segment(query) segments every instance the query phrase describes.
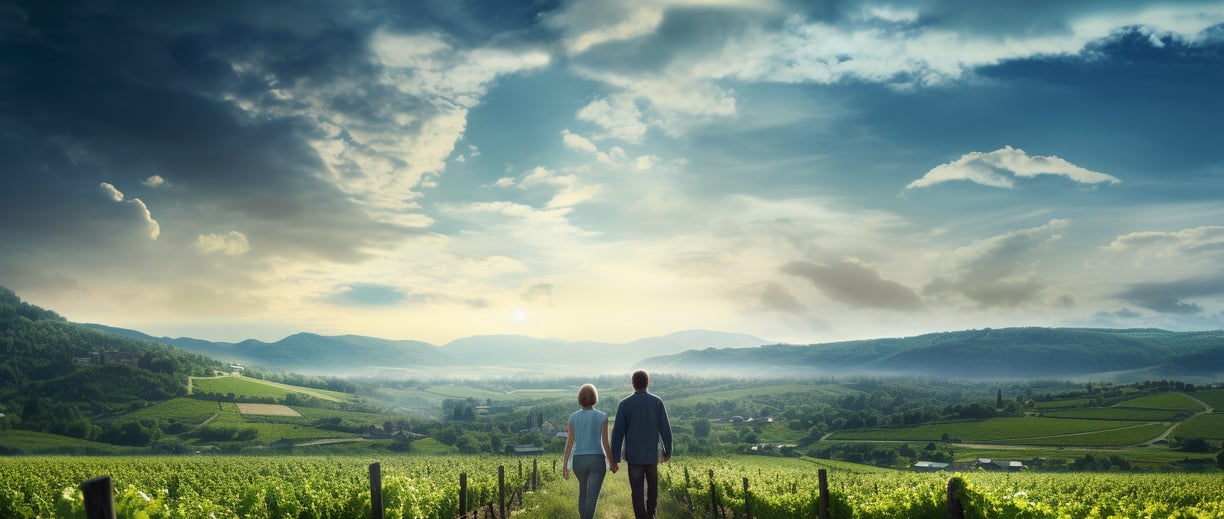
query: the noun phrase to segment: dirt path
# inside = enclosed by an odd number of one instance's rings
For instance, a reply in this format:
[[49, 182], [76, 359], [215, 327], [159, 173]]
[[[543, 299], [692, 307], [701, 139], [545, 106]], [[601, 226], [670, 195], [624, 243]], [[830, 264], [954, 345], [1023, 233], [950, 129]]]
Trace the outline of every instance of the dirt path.
[[[514, 518], [528, 519], [578, 518], [577, 501], [578, 481], [572, 477], [569, 481], [561, 480], [550, 483], [528, 501], [528, 509], [513, 513]], [[626, 471], [622, 470], [615, 474], [609, 472], [605, 478], [595, 516], [601, 519], [630, 519], [634, 517]], [[661, 519], [678, 518], [686, 518], [690, 515], [662, 491], [656, 516]]]
[[1161, 434], [1155, 438], [1142, 443], [1141, 445], [1149, 446], [1158, 442], [1166, 440], [1169, 435], [1175, 430], [1177, 426], [1190, 420], [1197, 416], [1214, 412], [1213, 408], [1205, 402], [1191, 395], [1184, 393], [1180, 393], [1196, 402], [1204, 408], [1185, 420], [1173, 423]]

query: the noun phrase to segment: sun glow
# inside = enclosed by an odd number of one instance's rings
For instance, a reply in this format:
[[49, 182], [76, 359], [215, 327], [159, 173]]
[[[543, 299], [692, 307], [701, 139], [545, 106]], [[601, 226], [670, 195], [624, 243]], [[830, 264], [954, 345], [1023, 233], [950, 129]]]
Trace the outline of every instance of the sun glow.
[[527, 320], [528, 315], [525, 309], [520, 308], [515, 310], [511, 313], [510, 318], [511, 322], [516, 323], [521, 323]]

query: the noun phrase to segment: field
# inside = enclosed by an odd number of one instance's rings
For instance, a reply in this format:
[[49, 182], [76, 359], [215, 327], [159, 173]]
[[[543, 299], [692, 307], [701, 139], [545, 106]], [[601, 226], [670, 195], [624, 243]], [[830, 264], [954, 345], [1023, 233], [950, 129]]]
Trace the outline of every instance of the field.
[[264, 404], [238, 403], [236, 405], [240, 414], [245, 416], [250, 415], [273, 416], [301, 417], [302, 415], [295, 410], [287, 406], [278, 404]]
[[785, 395], [805, 395], [811, 398], [844, 396], [858, 393], [857, 391], [841, 386], [829, 384], [824, 385], [806, 384], [780, 384], [755, 386], [748, 388], [739, 387], [723, 388], [716, 387], [704, 388], [695, 394], [679, 396], [668, 400], [674, 405], [691, 405], [701, 402], [708, 402], [712, 400], [730, 400], [757, 397]]
[[[115, 491], [115, 506], [118, 517], [211, 517], [277, 518], [282, 517], [342, 518], [371, 516], [369, 465], [374, 460], [380, 462], [385, 513], [388, 518], [419, 517], [452, 517], [458, 515], [459, 499], [458, 484], [460, 472], [467, 473], [468, 501], [474, 505], [497, 500], [498, 465], [504, 466], [508, 489], [522, 488], [531, 471], [520, 473], [517, 468], [521, 460], [501, 457], [390, 457], [381, 461], [358, 457], [110, 457], [106, 458], [70, 457], [0, 458], [0, 518], [83, 516], [84, 501], [78, 486], [87, 479], [104, 474], [111, 474]], [[541, 472], [541, 480], [549, 481], [557, 477], [550, 472]]]
[[[480, 456], [382, 456], [379, 460], [363, 456], [303, 456], [257, 457], [201, 456], [193, 457], [41, 457], [0, 458], [0, 517], [70, 516], [81, 513], [84, 499], [76, 486], [95, 475], [113, 475], [116, 511], [120, 517], [357, 517], [370, 515], [368, 464], [377, 461], [381, 466], [386, 517], [454, 517], [458, 511], [458, 473], [468, 473], [469, 504], [495, 502], [498, 465], [504, 466], [508, 488], [527, 487], [533, 461], [537, 461], [541, 488], [526, 501], [529, 510], [516, 514], [526, 519], [572, 513], [573, 503], [553, 498], [547, 507], [540, 505], [551, 494], [570, 496], [574, 482], [560, 480], [557, 456], [529, 459]], [[827, 472], [830, 512], [837, 518], [948, 518], [948, 479], [957, 477], [962, 489], [957, 497], [968, 517], [1041, 518], [1174, 517], [1224, 517], [1224, 497], [1219, 492], [1219, 475], [1171, 474], [1048, 474], [975, 472], [960, 474], [902, 472], [808, 458], [734, 456], [726, 457], [680, 457], [659, 467], [663, 517], [724, 517], [749, 515], [757, 519], [815, 517], [818, 506], [817, 470]], [[601, 504], [604, 513], [623, 514], [623, 505]], [[607, 486], [623, 485], [623, 473], [609, 476]], [[608, 494], [623, 497], [624, 492], [612, 489]]]
[[192, 377], [192, 393], [215, 393], [223, 395], [232, 393], [236, 396], [254, 398], [270, 398], [282, 400], [291, 393], [299, 393], [323, 400], [337, 402], [346, 401], [350, 396], [343, 393], [288, 385], [239, 376], [223, 376], [206, 378]]
[[1194, 396], [1214, 408], [1215, 412], [1224, 412], [1224, 389], [1216, 389], [1210, 390], [1196, 392]]
[[1041, 437], [1031, 437], [999, 440], [1003, 443], [1030, 445], [1040, 445], [1063, 446], [1071, 445], [1082, 446], [1100, 446], [1100, 447], [1137, 445], [1154, 438], [1167, 429], [1167, 424], [1159, 423], [1151, 423], [1101, 431], [1079, 433]]
[[1118, 404], [1117, 407], [1134, 408], [1163, 409], [1170, 409], [1187, 411], [1192, 412], [1199, 412], [1204, 410], [1201, 404], [1186, 395], [1179, 393], [1163, 393], [1161, 394], [1151, 395], [1135, 398]]
[[[877, 428], [835, 432], [827, 439], [838, 440], [938, 441], [945, 437], [970, 442], [1008, 442], [1012, 443], [1043, 442], [1052, 437], [1062, 437], [1066, 445], [1076, 445], [1079, 438], [1070, 435], [1083, 435], [1087, 433], [1126, 430], [1135, 428], [1135, 422], [1124, 421], [1059, 419], [1035, 417], [1002, 418], [980, 421], [953, 422], [900, 428]], [[1101, 445], [1098, 441], [1092, 440], [1089, 445]], [[1136, 443], [1127, 441], [1116, 445]], [[1157, 431], [1146, 438], [1156, 436]]]
[[1172, 435], [1194, 438], [1203, 438], [1217, 440], [1224, 440], [1224, 413], [1216, 413], [1197, 416], [1181, 424], [1173, 431]]
[[816, 517], [819, 493], [815, 471], [820, 468], [827, 469], [830, 516], [841, 518], [945, 518], [949, 516], [948, 479], [956, 477], [962, 488], [958, 499], [968, 517], [1012, 518], [1203, 517], [1224, 517], [1224, 498], [1218, 491], [1221, 480], [1217, 475], [1195, 475], [1037, 474], [976, 472], [959, 475], [939, 473], [912, 473], [892, 471], [849, 471], [845, 467], [755, 462], [744, 458], [722, 459], [700, 458], [675, 460], [660, 471], [661, 488], [673, 499], [690, 505], [692, 517], [738, 517], [748, 515], [758, 518]]
[[1106, 420], [1141, 421], [1170, 421], [1187, 417], [1187, 412], [1171, 409], [1147, 409], [1135, 408], [1108, 407], [1104, 408], [1088, 408], [1046, 412], [1041, 415], [1048, 418], [1068, 418]]

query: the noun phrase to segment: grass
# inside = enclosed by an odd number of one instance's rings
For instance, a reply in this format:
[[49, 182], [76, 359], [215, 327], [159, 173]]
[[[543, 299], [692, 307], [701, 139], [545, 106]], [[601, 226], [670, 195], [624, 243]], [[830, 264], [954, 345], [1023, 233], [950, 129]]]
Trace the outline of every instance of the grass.
[[[1068, 419], [1033, 417], [1017, 418], [998, 418], [989, 420], [920, 425], [912, 427], [866, 429], [851, 431], [839, 431], [832, 434], [829, 439], [834, 440], [932, 441], [940, 441], [945, 433], [950, 438], [971, 442], [1008, 441], [1014, 443], [1026, 443], [1021, 440], [1121, 429], [1135, 426], [1133, 422], [1121, 421]], [[1063, 445], [1077, 445], [1075, 436], [1065, 436]]]
[[146, 419], [155, 419], [162, 423], [171, 422], [185, 422], [197, 424], [207, 419], [223, 409], [217, 402], [184, 397], [180, 397], [143, 409], [126, 414], [124, 418], [139, 420]]
[[1122, 428], [1100, 431], [1074, 434], [1066, 436], [1054, 436], [1039, 438], [1025, 438], [1012, 441], [1002, 440], [1003, 443], [1015, 443], [1031, 445], [1064, 445], [1087, 446], [1117, 446], [1136, 445], [1156, 437], [1166, 429], [1169, 425], [1161, 423], [1150, 423], [1136, 426], [1132, 425]]
[[813, 385], [797, 384], [778, 384], [780, 385], [745, 388], [737, 388], [721, 390], [713, 388], [709, 391], [703, 391], [697, 394], [667, 399], [668, 403], [672, 405], [694, 405], [698, 403], [722, 400], [735, 400], [765, 396], [774, 396], [800, 394], [808, 398], [833, 397], [838, 397], [854, 391], [843, 387], [825, 387]]
[[567, 388], [545, 389], [525, 389], [506, 392], [481, 389], [458, 384], [442, 384], [426, 388], [425, 393], [448, 398], [472, 398], [480, 401], [491, 400], [495, 402], [516, 401], [528, 401], [559, 398], [576, 398], [576, 390]]
[[1093, 400], [1089, 398], [1082, 398], [1078, 399], [1072, 399], [1034, 402], [1033, 408], [1036, 410], [1061, 409], [1077, 408], [1092, 405]]
[[1193, 396], [1206, 403], [1215, 409], [1216, 412], [1224, 412], [1224, 389], [1213, 389], [1215, 390], [1200, 391], [1193, 393]]
[[192, 378], [193, 392], [204, 392], [224, 394], [232, 393], [237, 396], [242, 396], [254, 398], [271, 398], [282, 399], [291, 393], [300, 393], [324, 400], [337, 402], [349, 400], [350, 396], [344, 393], [295, 386], [237, 376], [227, 376], [214, 378]]
[[1224, 413], [1217, 412], [1217, 413], [1197, 416], [1179, 425], [1170, 436], [1188, 438], [1200, 438], [1216, 440], [1224, 440]]
[[7, 451], [11, 453], [36, 454], [105, 454], [109, 455], [118, 454], [132, 454], [145, 451], [145, 449], [132, 447], [126, 447], [57, 435], [31, 431], [17, 430], [0, 431], [0, 451]]
[[1143, 421], [1174, 421], [1188, 415], [1185, 411], [1174, 409], [1160, 409], [1121, 407], [1108, 407], [1106, 408], [1087, 408], [1071, 410], [1045, 412], [1043, 416], [1049, 418], [1065, 418], [1107, 420]]
[[1207, 459], [1214, 460], [1215, 453], [1194, 454], [1170, 449], [1166, 447], [1122, 448], [1076, 448], [1054, 447], [1025, 447], [1021, 448], [1005, 446], [993, 447], [957, 446], [955, 452], [957, 461], [965, 461], [983, 457], [1002, 460], [1028, 460], [1039, 458], [1069, 460], [1087, 455], [1097, 457], [1117, 455], [1139, 467], [1156, 468], [1167, 468], [1170, 464], [1189, 459]]
[[1160, 393], [1162, 394], [1150, 395], [1136, 398], [1119, 403], [1117, 407], [1183, 410], [1193, 412], [1198, 412], [1203, 410], [1203, 406], [1193, 399], [1181, 393]]

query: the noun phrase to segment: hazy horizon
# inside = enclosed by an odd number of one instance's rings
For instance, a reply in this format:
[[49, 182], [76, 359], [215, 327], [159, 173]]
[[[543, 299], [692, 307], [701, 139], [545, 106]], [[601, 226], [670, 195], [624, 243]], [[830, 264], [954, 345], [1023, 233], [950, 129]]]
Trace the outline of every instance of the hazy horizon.
[[508, 334], [579, 341], [624, 342], [686, 330], [722, 330], [793, 344], [918, 335], [939, 331], [1020, 326], [1214, 330], [1224, 326], [1224, 150], [1216, 141], [1224, 132], [1224, 4], [1215, 1], [1059, 2], [1020, 5], [939, 0], [918, 3], [685, 0], [416, 1], [390, 7], [383, 2], [111, 5], [17, 1], [0, 11], [0, 219], [0, 285], [71, 320], [217, 342], [273, 341], [298, 332], [445, 343], [466, 336]]

